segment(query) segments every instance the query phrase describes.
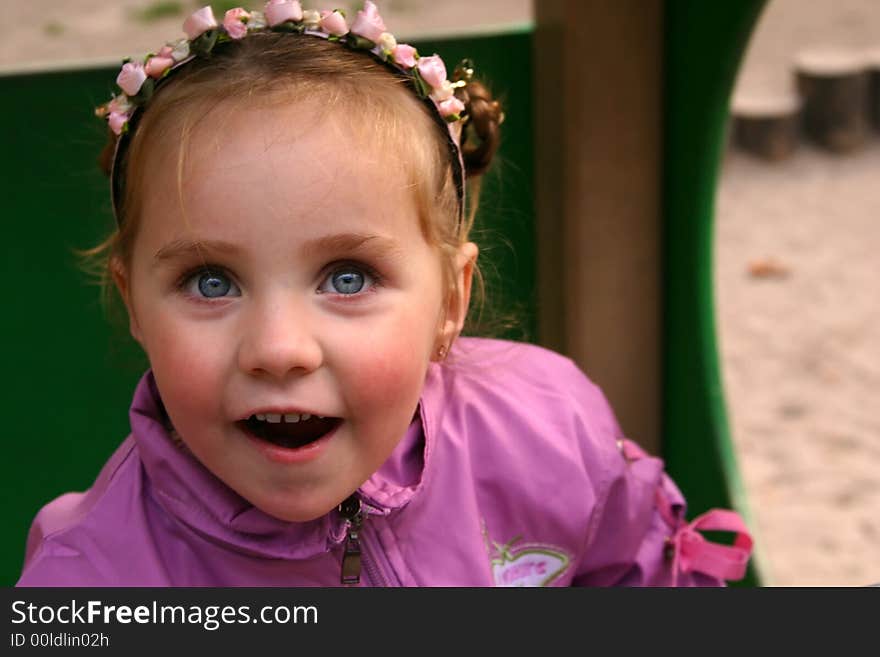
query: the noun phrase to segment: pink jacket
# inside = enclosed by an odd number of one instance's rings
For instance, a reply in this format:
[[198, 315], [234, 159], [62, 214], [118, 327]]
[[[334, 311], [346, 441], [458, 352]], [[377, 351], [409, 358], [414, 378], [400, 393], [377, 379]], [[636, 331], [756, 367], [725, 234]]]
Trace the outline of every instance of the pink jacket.
[[628, 585], [720, 585], [722, 577], [741, 577], [751, 544], [736, 515], [725, 511], [739, 537], [735, 547], [710, 545], [684, 519], [684, 502], [659, 460], [645, 455], [624, 439], [605, 397], [570, 360], [538, 347], [501, 341], [461, 338], [446, 365], [430, 365], [416, 418], [391, 457], [361, 488], [345, 509], [306, 523], [285, 522], [262, 513], [214, 477], [183, 446], [170, 438], [163, 406], [150, 371], [137, 386], [130, 414], [132, 432], [107, 462], [89, 491], [63, 495], [40, 510], [31, 528], [20, 586], [331, 586], [341, 584], [344, 552], [346, 571], [363, 586]]

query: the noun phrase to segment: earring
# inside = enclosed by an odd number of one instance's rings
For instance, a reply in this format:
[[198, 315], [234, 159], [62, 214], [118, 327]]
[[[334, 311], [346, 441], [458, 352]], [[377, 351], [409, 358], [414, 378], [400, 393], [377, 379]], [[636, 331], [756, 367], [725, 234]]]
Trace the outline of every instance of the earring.
[[447, 354], [447, 347], [444, 343], [444, 345], [440, 345], [437, 350], [437, 354], [438, 360], [444, 360]]

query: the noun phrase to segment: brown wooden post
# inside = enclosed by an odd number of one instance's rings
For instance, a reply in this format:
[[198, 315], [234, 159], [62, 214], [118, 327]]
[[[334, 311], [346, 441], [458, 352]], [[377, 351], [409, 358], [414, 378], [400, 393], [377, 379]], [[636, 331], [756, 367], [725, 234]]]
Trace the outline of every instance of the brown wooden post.
[[621, 0], [602, 2], [539, 0], [534, 3], [536, 22], [535, 54], [537, 210], [539, 325], [541, 343], [572, 356], [610, 399], [625, 433], [653, 453], [659, 452], [661, 395], [660, 387], [661, 361], [662, 117], [663, 0]]

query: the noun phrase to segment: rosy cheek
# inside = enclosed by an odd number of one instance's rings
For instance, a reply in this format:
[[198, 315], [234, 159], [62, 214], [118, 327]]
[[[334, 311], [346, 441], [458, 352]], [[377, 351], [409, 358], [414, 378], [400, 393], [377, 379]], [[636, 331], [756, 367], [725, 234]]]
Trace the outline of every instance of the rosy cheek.
[[173, 412], [174, 408], [203, 408], [206, 403], [209, 407], [218, 403], [218, 375], [222, 368], [216, 350], [220, 349], [220, 343], [206, 338], [203, 332], [169, 322], [158, 322], [150, 328], [147, 349], [152, 367], [169, 410]]
[[392, 402], [402, 394], [407, 397], [412, 396], [406, 394], [407, 390], [421, 383], [424, 361], [414, 349], [399, 349], [386, 349], [383, 354], [377, 353], [369, 362], [364, 363], [363, 376], [363, 384], [366, 389], [372, 391], [373, 398], [378, 397], [380, 401]]
[[169, 327], [156, 327], [152, 342], [149, 346], [151, 362], [156, 361], [156, 367], [160, 364], [173, 367], [181, 372], [197, 371], [210, 366], [211, 359], [208, 345], [213, 343], [219, 348], [217, 344], [210, 340], [206, 340], [204, 335], [197, 331], [187, 330], [183, 327], [177, 327], [172, 323]]
[[394, 330], [385, 331], [381, 336], [374, 335], [349, 353], [349, 372], [356, 380], [353, 385], [348, 386], [351, 396], [350, 403], [388, 409], [413, 405], [421, 392], [430, 346], [424, 325], [414, 326], [406, 323], [398, 322]]

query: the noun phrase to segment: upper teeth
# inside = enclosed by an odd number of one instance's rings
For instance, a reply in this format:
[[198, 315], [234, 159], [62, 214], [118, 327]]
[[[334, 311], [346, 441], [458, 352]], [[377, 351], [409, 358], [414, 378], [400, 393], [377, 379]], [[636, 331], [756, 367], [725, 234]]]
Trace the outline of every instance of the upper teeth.
[[[263, 421], [267, 421], [271, 423], [278, 423], [282, 422], [289, 423], [296, 423], [302, 420], [307, 420], [312, 417], [309, 413], [297, 414], [285, 414], [269, 413], [265, 414], [259, 413], [255, 415], [257, 419]], [[316, 416], [316, 418], [323, 418], [323, 416]]]

